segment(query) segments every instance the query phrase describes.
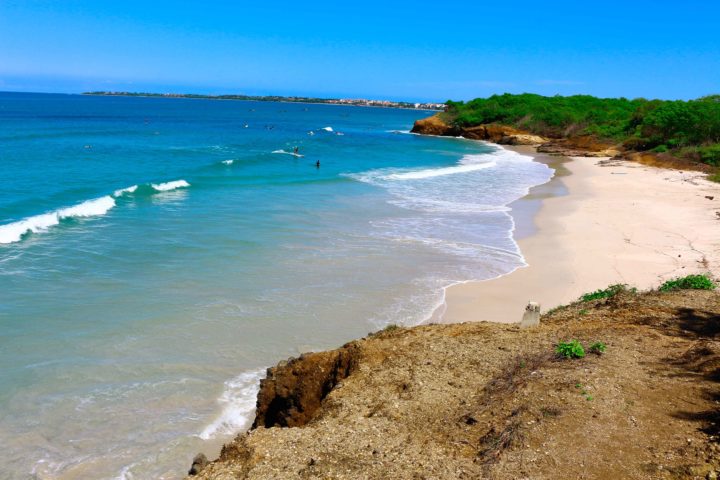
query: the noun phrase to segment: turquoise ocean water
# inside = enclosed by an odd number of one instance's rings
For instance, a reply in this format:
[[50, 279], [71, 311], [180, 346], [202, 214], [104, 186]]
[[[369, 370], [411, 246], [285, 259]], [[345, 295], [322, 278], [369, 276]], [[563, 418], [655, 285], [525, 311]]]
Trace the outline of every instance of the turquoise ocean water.
[[[507, 205], [552, 176], [552, 170], [521, 155], [473, 141], [408, 135], [412, 122], [430, 113], [421, 111], [281, 103], [0, 93], [0, 445], [0, 460], [9, 479], [180, 478], [194, 455], [209, 441], [227, 440], [251, 421], [258, 379], [266, 367], [302, 351], [330, 348], [391, 323], [412, 325], [422, 322], [443, 302], [444, 287], [457, 282], [496, 277], [524, 264], [512, 236], [513, 224]], [[303, 158], [287, 154], [297, 145]]]

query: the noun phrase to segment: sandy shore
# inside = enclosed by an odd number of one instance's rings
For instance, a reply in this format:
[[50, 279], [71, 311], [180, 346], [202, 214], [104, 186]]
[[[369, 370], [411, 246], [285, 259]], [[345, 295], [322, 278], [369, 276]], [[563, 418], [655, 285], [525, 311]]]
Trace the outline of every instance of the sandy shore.
[[519, 151], [529, 154], [557, 169], [558, 175], [548, 184], [531, 189], [529, 195], [511, 205], [516, 223], [516, 238], [528, 265], [498, 279], [455, 285], [446, 290], [446, 304], [436, 312], [432, 320], [446, 323], [472, 321], [516, 322], [520, 320], [525, 306], [529, 300], [540, 302], [544, 310], [573, 301], [584, 293], [616, 283], [625, 283], [643, 289], [656, 287], [666, 279], [691, 273], [710, 272], [717, 276], [720, 272], [720, 184], [709, 182], [699, 173], [654, 168], [630, 162], [609, 162], [605, 159], [578, 157], [563, 160], [535, 153], [533, 149], [518, 147]]

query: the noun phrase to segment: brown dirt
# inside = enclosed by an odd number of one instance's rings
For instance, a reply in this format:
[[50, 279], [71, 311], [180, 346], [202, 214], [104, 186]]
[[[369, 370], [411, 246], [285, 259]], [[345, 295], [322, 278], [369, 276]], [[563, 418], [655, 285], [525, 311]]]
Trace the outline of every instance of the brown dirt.
[[[335, 378], [337, 359], [352, 352], [352, 372], [319, 400], [320, 404], [302, 428], [256, 428], [224, 447], [221, 457], [193, 478], [212, 479], [387, 479], [447, 479], [480, 478], [503, 479], [652, 479], [704, 478], [720, 468], [718, 437], [720, 430], [720, 293], [703, 291], [680, 292], [636, 294], [624, 293], [612, 299], [572, 305], [545, 315], [540, 327], [524, 331], [509, 325], [482, 323], [439, 325], [389, 329], [349, 344], [320, 360], [328, 378]], [[558, 360], [553, 353], [558, 340], [578, 339], [587, 346], [598, 340], [607, 343], [607, 352], [577, 360]], [[316, 370], [318, 357], [308, 355], [291, 364], [293, 368], [278, 367], [275, 376]], [[302, 387], [311, 396], [323, 390], [322, 374]]]
[[708, 173], [712, 173], [715, 169], [709, 165], [699, 162], [675, 157], [669, 154], [661, 154], [649, 152], [640, 152], [638, 153], [629, 153], [624, 156], [629, 160], [634, 161], [649, 166], [661, 168], [668, 168], [680, 170], [697, 171]]

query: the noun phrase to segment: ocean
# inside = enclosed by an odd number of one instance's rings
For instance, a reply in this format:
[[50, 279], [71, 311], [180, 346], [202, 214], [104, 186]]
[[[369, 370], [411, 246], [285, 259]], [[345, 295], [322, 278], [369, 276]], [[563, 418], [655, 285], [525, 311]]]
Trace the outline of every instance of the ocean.
[[156, 98], [0, 93], [0, 445], [4, 479], [181, 479], [195, 454], [211, 443], [229, 439], [252, 422], [257, 383], [268, 366], [305, 351], [332, 348], [390, 324], [414, 325], [427, 320], [444, 299], [444, 289], [454, 283], [497, 277], [525, 264], [514, 238], [509, 204], [552, 177], [553, 170], [527, 156], [477, 141], [409, 135], [413, 122], [433, 112], [309, 104]]

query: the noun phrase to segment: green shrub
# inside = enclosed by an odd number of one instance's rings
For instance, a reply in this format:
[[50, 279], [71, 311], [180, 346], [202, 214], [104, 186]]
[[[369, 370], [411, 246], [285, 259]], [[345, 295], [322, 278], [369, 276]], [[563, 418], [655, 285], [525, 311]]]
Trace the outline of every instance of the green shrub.
[[668, 147], [665, 145], [660, 145], [652, 149], [653, 152], [660, 153], [664, 153], [668, 151]]
[[713, 166], [720, 166], [720, 144], [714, 144], [714, 145], [699, 147], [698, 152], [700, 156], [700, 160], [704, 163]]
[[720, 172], [718, 172], [708, 175], [707, 180], [715, 182], [720, 183]]
[[618, 293], [627, 291], [633, 293], [637, 292], [635, 288], [629, 288], [624, 284], [614, 284], [616, 285], [611, 285], [604, 289], [597, 290], [593, 292], [587, 293], [581, 296], [580, 299], [582, 302], [586, 302], [599, 299], [611, 298], [618, 294]]
[[560, 356], [567, 359], [582, 358], [585, 356], [585, 352], [584, 348], [581, 343], [577, 340], [573, 340], [566, 342], [559, 342], [556, 347], [555, 352]]
[[602, 342], [599, 341], [594, 343], [589, 347], [589, 351], [592, 353], [599, 355], [605, 352], [607, 347], [605, 346], [607, 345]]
[[670, 280], [669, 280], [662, 284], [659, 288], [660, 291], [668, 291], [689, 289], [704, 290], [712, 290], [716, 288], [715, 283], [706, 275], [690, 275]]

